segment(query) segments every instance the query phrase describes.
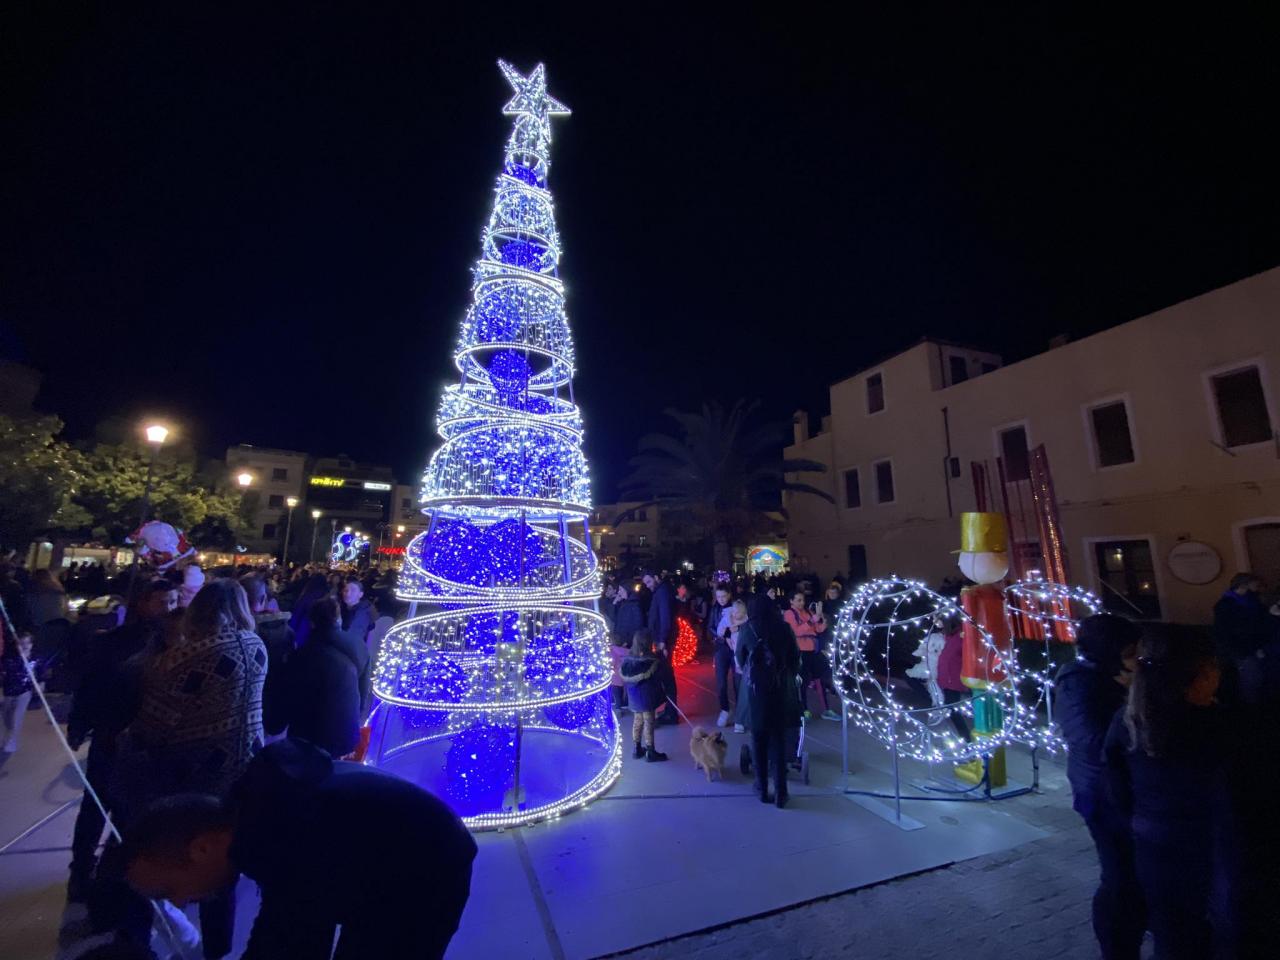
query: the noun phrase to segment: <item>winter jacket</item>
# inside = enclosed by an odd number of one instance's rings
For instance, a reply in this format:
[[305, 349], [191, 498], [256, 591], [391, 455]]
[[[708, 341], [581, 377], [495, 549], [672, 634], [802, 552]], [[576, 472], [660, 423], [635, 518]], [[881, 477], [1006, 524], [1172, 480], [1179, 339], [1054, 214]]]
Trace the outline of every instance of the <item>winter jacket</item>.
[[726, 646], [727, 642], [723, 635], [722, 622], [725, 616], [733, 607], [723, 606], [717, 602], [710, 607], [705, 623], [705, 632], [713, 647]]
[[749, 620], [739, 627], [735, 652], [735, 664], [742, 677], [738, 690], [738, 698], [734, 722], [748, 728], [751, 721], [751, 698], [747, 670], [751, 651], [760, 640], [753, 624]]
[[640, 712], [655, 711], [664, 701], [663, 685], [657, 674], [659, 663], [656, 657], [650, 656], [639, 657], [629, 656], [622, 661], [619, 670], [621, 677], [627, 688], [628, 702], [633, 711]]
[[1110, 805], [1107, 789], [1103, 749], [1112, 721], [1125, 702], [1126, 690], [1110, 676], [1105, 675], [1091, 660], [1078, 659], [1064, 665], [1059, 671], [1054, 686], [1054, 715], [1068, 747], [1067, 774], [1072, 790], [1073, 808], [1086, 819], [1105, 814]]
[[355, 750], [363, 717], [361, 710], [360, 665], [354, 657], [349, 636], [334, 628], [326, 631], [312, 631], [307, 643], [290, 657], [283, 679], [279, 711], [273, 718], [275, 723], [267, 728], [268, 733], [280, 734], [287, 724], [289, 736], [310, 742], [338, 759]]
[[336, 761], [312, 745], [288, 739], [262, 749], [232, 793], [236, 820], [229, 854], [236, 868], [258, 884], [262, 903], [242, 960], [328, 960], [337, 924], [393, 924], [402, 929], [407, 915], [421, 932], [421, 957], [438, 959], [455, 928], [466, 897], [477, 847], [469, 832], [444, 802], [407, 780], [361, 764]]
[[819, 635], [826, 631], [826, 622], [819, 620], [807, 611], [798, 612], [792, 608], [788, 608], [783, 615], [786, 622], [792, 630], [799, 650], [806, 652], [814, 652], [818, 647]]
[[376, 615], [372, 602], [367, 599], [362, 599], [352, 608], [343, 603], [341, 613], [343, 630], [350, 634], [352, 638], [362, 646], [366, 645], [367, 634], [371, 631]]
[[99, 745], [111, 745], [117, 735], [132, 722], [138, 711], [142, 690], [142, 673], [148, 655], [156, 653], [160, 634], [160, 623], [156, 621], [135, 620], [91, 638], [84, 675], [74, 694], [68, 724], [68, 738], [75, 746], [91, 735]]
[[256, 631], [266, 646], [268, 657], [268, 669], [263, 692], [263, 726], [268, 733], [276, 733], [288, 723], [285, 717], [285, 675], [288, 662], [294, 651], [294, 633], [289, 624], [289, 614], [280, 612], [266, 612], [255, 615]]
[[1227, 779], [1228, 736], [1226, 720], [1221, 708], [1184, 706], [1172, 722], [1174, 732], [1168, 756], [1152, 757], [1141, 749], [1135, 749], [1122, 711], [1117, 712], [1111, 723], [1103, 746], [1109, 795], [1123, 815], [1129, 816], [1135, 838], [1160, 843], [1200, 843], [1217, 833], [1220, 817], [1231, 810]]
[[[800, 650], [789, 627], [778, 625], [782, 629], [772, 630], [764, 642], [770, 644], [780, 679], [769, 698], [759, 698], [753, 690], [749, 695], [748, 709], [750, 717], [749, 728], [755, 731], [778, 728], [787, 729], [800, 726], [803, 709], [800, 698]], [[743, 681], [743, 688], [751, 688], [751, 666], [748, 658], [748, 669]]]
[[664, 646], [668, 657], [674, 648], [676, 633], [674, 592], [670, 584], [664, 582], [657, 585], [650, 603], [646, 624], [652, 633], [655, 647]]
[[1240, 595], [1228, 590], [1213, 607], [1215, 639], [1221, 651], [1238, 660], [1253, 656], [1277, 633], [1280, 626], [1280, 618], [1272, 617], [1256, 594]]
[[937, 683], [941, 689], [956, 692], [968, 692], [968, 688], [963, 684], [961, 673], [963, 642], [963, 632], [959, 630], [944, 637], [944, 645], [937, 662]]
[[628, 599], [617, 605], [614, 632], [628, 647], [634, 636], [635, 631], [645, 626], [645, 616], [642, 602], [637, 596], [631, 595]]

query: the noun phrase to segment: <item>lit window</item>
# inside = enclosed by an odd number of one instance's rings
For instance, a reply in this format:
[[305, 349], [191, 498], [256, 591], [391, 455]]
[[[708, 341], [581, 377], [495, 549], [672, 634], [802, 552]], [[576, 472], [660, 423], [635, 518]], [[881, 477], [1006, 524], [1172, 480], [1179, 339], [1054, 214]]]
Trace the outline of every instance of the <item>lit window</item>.
[[1255, 365], [1244, 368], [1213, 376], [1211, 382], [1224, 447], [1233, 447], [1269, 441], [1274, 436], [1259, 370]]

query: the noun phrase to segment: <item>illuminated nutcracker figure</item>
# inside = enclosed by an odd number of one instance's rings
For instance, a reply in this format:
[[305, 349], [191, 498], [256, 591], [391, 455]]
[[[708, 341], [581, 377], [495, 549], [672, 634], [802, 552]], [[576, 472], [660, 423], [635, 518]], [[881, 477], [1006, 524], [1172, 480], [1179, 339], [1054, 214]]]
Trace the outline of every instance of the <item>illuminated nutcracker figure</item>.
[[[974, 735], [981, 738], [997, 734], [1003, 729], [1004, 717], [999, 698], [983, 694], [997, 685], [1009, 683], [1008, 666], [1013, 664], [1013, 644], [1005, 609], [1005, 598], [1001, 585], [1009, 570], [1007, 525], [1003, 514], [988, 512], [961, 513], [961, 547], [958, 557], [958, 565], [962, 573], [976, 584], [961, 591], [961, 607], [973, 621], [964, 623], [961, 671], [961, 679], [973, 692]], [[1000, 746], [989, 757], [990, 787], [1001, 787], [1007, 782], [1005, 751]], [[956, 774], [960, 779], [977, 784], [982, 778], [982, 760], [973, 760], [957, 767]], [[989, 633], [989, 640], [985, 642], [974, 624], [979, 624]]]
[[408, 545], [397, 594], [413, 604], [411, 616], [387, 632], [373, 673], [377, 707], [371, 741], [371, 761], [439, 793], [474, 828], [507, 827], [542, 819], [582, 805], [608, 788], [621, 771], [621, 745], [608, 693], [612, 677], [605, 621], [594, 608], [601, 586], [586, 519], [592, 510], [581, 413], [573, 399], [574, 349], [559, 272], [560, 242], [548, 180], [553, 119], [570, 111], [548, 94], [542, 64], [526, 75], [499, 63], [515, 94], [503, 109], [513, 122], [473, 278], [472, 295], [453, 357], [459, 377], [444, 392], [436, 415], [440, 444], [424, 473], [419, 501], [429, 528]]

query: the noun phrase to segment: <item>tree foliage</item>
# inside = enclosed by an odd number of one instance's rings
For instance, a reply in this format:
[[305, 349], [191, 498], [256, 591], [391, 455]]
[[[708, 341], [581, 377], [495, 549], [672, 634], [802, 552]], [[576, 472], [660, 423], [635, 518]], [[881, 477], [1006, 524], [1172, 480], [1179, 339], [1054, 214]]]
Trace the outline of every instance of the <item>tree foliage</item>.
[[[131, 443], [100, 443], [82, 451], [58, 438], [64, 424], [55, 416], [12, 417], [0, 413], [0, 548], [21, 549], [38, 536], [52, 535], [120, 544], [139, 526], [152, 451]], [[201, 473], [194, 452], [176, 447], [160, 452], [153, 466], [149, 515], [186, 531], [193, 545], [226, 549], [233, 546], [241, 530], [249, 524], [240, 492], [218, 492], [216, 483]]]
[[699, 412], [688, 413], [672, 409], [663, 412], [678, 423], [678, 434], [648, 434], [640, 440], [638, 455], [631, 460], [632, 473], [623, 481], [623, 496], [681, 511], [707, 531], [714, 544], [716, 567], [727, 568], [731, 546], [745, 546], [751, 537], [771, 528], [768, 512], [780, 510], [782, 491], [803, 492], [831, 500], [829, 493], [805, 483], [786, 479], [787, 475], [825, 471], [826, 466], [816, 461], [782, 458], [786, 428], [776, 423], [752, 424], [759, 403], [740, 400], [727, 409], [718, 403], [704, 404]]
[[[81, 456], [80, 469], [72, 501], [87, 513], [94, 538], [119, 543], [137, 527], [142, 513], [151, 453], [134, 445], [100, 443]], [[188, 533], [193, 542], [201, 546], [227, 547], [243, 523], [239, 493], [217, 493], [200, 475], [195, 458], [162, 453], [156, 457], [152, 472], [149, 516], [172, 524]]]
[[16, 417], [0, 414], [0, 545], [7, 549], [20, 549], [51, 528], [62, 524], [82, 522], [87, 517], [69, 500], [76, 474], [77, 452], [57, 437], [64, 425], [57, 417], [44, 415]]

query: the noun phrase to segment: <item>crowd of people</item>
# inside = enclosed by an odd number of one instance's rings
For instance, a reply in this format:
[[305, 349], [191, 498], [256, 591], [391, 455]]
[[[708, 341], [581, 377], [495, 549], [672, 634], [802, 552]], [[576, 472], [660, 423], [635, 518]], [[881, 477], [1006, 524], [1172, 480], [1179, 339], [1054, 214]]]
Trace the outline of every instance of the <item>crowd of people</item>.
[[788, 771], [798, 763], [797, 748], [802, 718], [841, 719], [828, 698], [835, 698], [828, 645], [846, 593], [844, 582], [835, 579], [820, 593], [815, 578], [790, 576], [675, 577], [647, 571], [634, 580], [609, 579], [600, 608], [610, 624], [614, 661], [614, 699], [619, 708], [632, 711], [633, 757], [651, 762], [667, 760], [667, 754], [655, 747], [654, 727], [681, 722], [675, 659], [681, 635], [696, 637], [693, 657], [710, 656], [714, 664], [719, 728], [732, 724], [736, 733], [749, 733], [756, 791], [762, 801], [784, 807], [788, 801]]
[[[232, 951], [236, 881], [242, 873], [259, 883], [263, 901], [244, 957], [329, 957], [340, 926], [338, 957], [398, 956], [411, 943], [417, 956], [442, 956], [465, 904], [475, 846], [462, 824], [442, 802], [416, 786], [356, 763], [367, 745], [372, 659], [398, 612], [391, 579], [373, 570], [347, 573], [308, 567], [286, 572], [233, 567], [207, 571], [189, 566], [160, 573], [137, 567], [104, 579], [104, 601], [69, 629], [65, 584], [45, 570], [26, 578], [11, 568], [0, 569], [0, 588], [6, 614], [3, 651], [7, 756], [18, 750], [20, 725], [36, 683], [57, 686], [71, 694], [66, 739], [73, 750], [88, 743], [85, 770], [88, 783], [73, 832], [68, 901], [85, 903], [97, 939], [94, 957], [149, 957], [154, 925], [189, 941], [197, 936], [176, 906], [199, 902], [199, 940], [204, 957], [224, 957]], [[415, 898], [437, 890], [438, 898], [406, 903], [405, 871], [416, 872]], [[333, 871], [362, 878], [356, 889], [332, 886]], [[375, 820], [385, 826], [383, 849], [364, 827]], [[54, 642], [45, 627], [58, 620], [67, 625]], [[394, 857], [403, 869], [384, 870]]]
[[[245, 956], [327, 956], [338, 924], [343, 929], [338, 956], [368, 956], [410, 941], [442, 954], [465, 905], [475, 845], [445, 804], [418, 788], [356, 763], [368, 744], [372, 665], [383, 637], [401, 615], [390, 575], [312, 567], [144, 572], [71, 569], [61, 577], [0, 566], [0, 598], [4, 605], [4, 757], [16, 752], [36, 681], [72, 693], [66, 736], [74, 749], [88, 742], [86, 790], [73, 835], [68, 898], [87, 902], [95, 929], [115, 937], [113, 949], [146, 951], [157, 902], [198, 901], [203, 955], [221, 957], [232, 947], [235, 878], [244, 873], [261, 884], [264, 901]], [[1055, 718], [1069, 746], [1067, 769], [1074, 802], [1096, 846], [1101, 877], [1093, 903], [1093, 927], [1105, 957], [1136, 958], [1149, 930], [1159, 957], [1262, 956], [1252, 945], [1268, 941], [1265, 920], [1279, 893], [1271, 844], [1280, 839], [1271, 805], [1280, 782], [1280, 606], [1263, 601], [1258, 577], [1240, 573], [1213, 609], [1213, 629], [1144, 623], [1102, 613], [1080, 623], [1075, 654], [1054, 679]], [[635, 760], [664, 762], [654, 731], [683, 722], [676, 654], [712, 663], [719, 725], [747, 735], [759, 800], [785, 807], [802, 722], [839, 719], [829, 650], [848, 587], [800, 576], [676, 576], [647, 571], [634, 578], [610, 578], [600, 605], [612, 635], [614, 705], [630, 714]], [[943, 664], [959, 648], [960, 620], [943, 617], [933, 627], [943, 640], [935, 677], [947, 705], [968, 696], [957, 670]], [[406, 904], [404, 879], [384, 883], [382, 865], [392, 860], [422, 874], [414, 882], [438, 895]], [[67, 587], [77, 578], [107, 592], [84, 606], [73, 628], [68, 619]], [[319, 879], [336, 870], [363, 880], [339, 896]], [[103, 845], [104, 809], [125, 838]], [[963, 739], [973, 736], [960, 710], [951, 717]]]

